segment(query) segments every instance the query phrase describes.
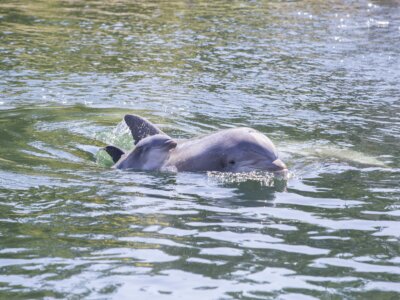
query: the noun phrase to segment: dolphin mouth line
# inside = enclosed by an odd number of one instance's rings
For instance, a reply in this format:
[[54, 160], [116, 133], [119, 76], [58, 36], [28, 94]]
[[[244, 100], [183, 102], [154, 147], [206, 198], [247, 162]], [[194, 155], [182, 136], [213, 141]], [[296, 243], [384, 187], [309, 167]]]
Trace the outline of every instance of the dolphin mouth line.
[[[275, 169], [270, 171], [270, 172], [274, 172], [279, 171], [286, 170], [288, 169], [286, 165], [281, 159], [277, 158], [273, 161], [272, 161], [271, 165], [273, 165], [273, 169]], [[264, 154], [259, 151], [258, 151], [254, 149], [250, 149], [247, 151], [252, 152], [261, 156], [264, 156]], [[253, 169], [259, 170], [263, 170], [256, 167]], [[279, 157], [276, 155], [275, 153], [276, 157]]]
[[280, 171], [287, 170], [287, 166], [286, 165], [283, 161], [278, 158], [278, 159], [275, 160], [271, 163], [279, 169], [275, 170], [273, 171]]

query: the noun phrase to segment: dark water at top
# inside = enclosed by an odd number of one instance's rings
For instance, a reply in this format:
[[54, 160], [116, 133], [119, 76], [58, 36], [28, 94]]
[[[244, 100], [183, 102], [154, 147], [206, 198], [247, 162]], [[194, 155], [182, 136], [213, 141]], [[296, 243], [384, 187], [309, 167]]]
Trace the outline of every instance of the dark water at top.
[[[0, 298], [187, 299], [398, 299], [400, 294], [400, 4], [395, 1], [8, 1], [0, 2]], [[275, 143], [293, 175], [287, 182], [254, 174], [236, 175], [179, 173], [121, 172], [109, 168], [109, 162], [99, 149], [109, 143], [131, 148], [130, 138], [120, 121], [126, 112], [146, 116], [173, 137], [186, 138], [233, 126], [250, 126], [268, 135]]]

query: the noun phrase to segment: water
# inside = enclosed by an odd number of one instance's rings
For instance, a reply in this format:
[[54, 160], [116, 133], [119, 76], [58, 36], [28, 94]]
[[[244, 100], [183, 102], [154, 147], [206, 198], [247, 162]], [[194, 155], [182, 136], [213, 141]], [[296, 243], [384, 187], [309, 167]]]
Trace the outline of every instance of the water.
[[[400, 298], [400, 7], [397, 1], [310, 1], [275, 1], [1, 1], [0, 9], [0, 298], [177, 299], [395, 299]], [[287, 182], [258, 174], [236, 175], [182, 173], [120, 172], [109, 168], [111, 162], [98, 150], [109, 142], [129, 149], [133, 143], [121, 121], [124, 113], [135, 113], [148, 118], [175, 138], [187, 138], [234, 126], [250, 126], [268, 135], [276, 144], [292, 175]]]

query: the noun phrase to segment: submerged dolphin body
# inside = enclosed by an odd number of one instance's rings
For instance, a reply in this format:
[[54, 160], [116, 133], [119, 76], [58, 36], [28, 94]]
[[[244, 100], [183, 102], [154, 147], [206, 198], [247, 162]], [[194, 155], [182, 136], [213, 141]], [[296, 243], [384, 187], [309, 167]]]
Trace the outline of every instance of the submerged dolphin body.
[[203, 171], [238, 172], [246, 172], [258, 170], [273, 172], [287, 170], [286, 165], [279, 159], [274, 145], [269, 138], [254, 129], [243, 127], [222, 130], [218, 132], [192, 139], [177, 142], [144, 118], [133, 115], [126, 115], [124, 119], [132, 134], [136, 147], [130, 152], [126, 154], [115, 146], [108, 146], [104, 148], [113, 159], [115, 163], [114, 167], [120, 169], [149, 170], [190, 171], [190, 172]]

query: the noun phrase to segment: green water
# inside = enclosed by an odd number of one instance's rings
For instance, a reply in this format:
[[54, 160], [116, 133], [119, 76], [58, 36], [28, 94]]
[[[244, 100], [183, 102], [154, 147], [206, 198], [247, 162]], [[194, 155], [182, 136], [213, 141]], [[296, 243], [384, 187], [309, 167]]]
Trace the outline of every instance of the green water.
[[[4, 1], [0, 1], [0, 299], [7, 299], [326, 299], [398, 299], [400, 294], [400, 4], [395, 1], [66, 1]], [[149, 119], [174, 138], [187, 138], [234, 126], [250, 126], [266, 134], [274, 141], [291, 172], [291, 178], [286, 181], [250, 174], [122, 172], [110, 168], [110, 161], [99, 149], [107, 144], [115, 144], [129, 149], [133, 144], [121, 120], [125, 113], [139, 114]]]

